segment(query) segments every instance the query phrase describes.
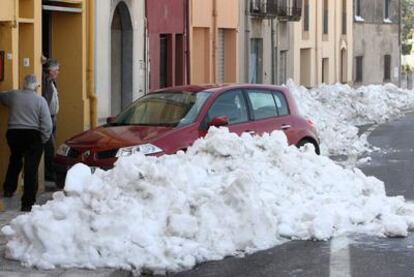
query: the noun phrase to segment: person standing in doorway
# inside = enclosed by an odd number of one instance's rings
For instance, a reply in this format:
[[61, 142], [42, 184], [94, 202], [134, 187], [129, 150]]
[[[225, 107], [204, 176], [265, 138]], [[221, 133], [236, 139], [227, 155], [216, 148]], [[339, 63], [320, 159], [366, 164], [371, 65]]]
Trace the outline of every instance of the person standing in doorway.
[[57, 87], [56, 82], [57, 78], [59, 74], [60, 66], [56, 60], [52, 59], [48, 59], [44, 66], [43, 80], [42, 89], [42, 95], [46, 100], [49, 107], [50, 114], [53, 126], [53, 130], [50, 138], [47, 142], [45, 146], [45, 180], [47, 181], [56, 182], [56, 176], [55, 171], [53, 167], [53, 159], [55, 155], [55, 150], [56, 146], [55, 144], [57, 115], [59, 111], [59, 100]]
[[24, 159], [24, 188], [21, 205], [21, 211], [30, 211], [33, 205], [36, 201], [36, 197], [38, 186], [38, 168], [43, 150], [43, 146], [50, 138], [52, 131], [52, 123], [47, 103], [41, 96], [37, 95], [36, 91], [40, 86], [35, 75], [27, 75], [25, 79], [24, 89], [4, 93], [0, 93], [0, 103], [9, 108], [8, 130], [6, 136], [11, 153], [5, 181], [3, 185], [4, 197], [9, 198], [13, 196], [17, 188], [18, 177], [23, 165]]

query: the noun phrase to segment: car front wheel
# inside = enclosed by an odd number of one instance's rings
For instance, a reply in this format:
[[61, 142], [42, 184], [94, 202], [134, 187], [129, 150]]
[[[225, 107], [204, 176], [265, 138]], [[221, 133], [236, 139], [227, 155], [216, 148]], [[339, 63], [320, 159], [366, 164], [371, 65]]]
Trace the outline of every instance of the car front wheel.
[[295, 146], [298, 148], [300, 148], [306, 145], [307, 144], [311, 144], [313, 145], [315, 149], [315, 153], [318, 155], [320, 155], [320, 149], [318, 144], [314, 141], [310, 139], [303, 139]]

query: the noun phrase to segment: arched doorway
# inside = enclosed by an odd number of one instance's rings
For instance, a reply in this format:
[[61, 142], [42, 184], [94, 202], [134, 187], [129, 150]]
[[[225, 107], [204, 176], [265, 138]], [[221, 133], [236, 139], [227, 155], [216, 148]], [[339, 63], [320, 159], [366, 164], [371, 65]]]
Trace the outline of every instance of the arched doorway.
[[132, 75], [133, 68], [132, 64], [133, 58], [133, 34], [131, 18], [127, 5], [121, 1], [116, 8], [112, 19], [111, 30], [111, 114], [115, 115], [131, 103], [132, 99]]

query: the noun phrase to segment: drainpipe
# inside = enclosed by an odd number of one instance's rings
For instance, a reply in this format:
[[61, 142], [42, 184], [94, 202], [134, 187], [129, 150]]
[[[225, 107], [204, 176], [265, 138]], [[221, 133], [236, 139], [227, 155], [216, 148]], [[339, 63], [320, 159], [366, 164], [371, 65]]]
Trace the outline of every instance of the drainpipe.
[[[319, 9], [318, 2], [315, 2], [315, 14], [316, 12], [315, 21], [315, 58], [316, 64], [315, 77], [315, 81], [314, 86], [317, 87], [318, 87], [319, 83], [319, 63], [320, 65], [319, 56], [319, 37], [322, 41], [322, 35], [319, 34], [318, 29], [319, 20], [318, 17], [318, 11]], [[312, 84], [309, 84], [309, 86], [312, 86]], [[312, 58], [311, 60], [311, 65], [312, 63]], [[322, 23], [323, 25], [323, 21], [322, 19]], [[310, 80], [311, 82], [313, 81], [311, 80]], [[312, 71], [312, 66], [311, 69]]]
[[250, 82], [249, 77], [249, 65], [250, 61], [249, 50], [250, 50], [249, 45], [250, 45], [249, 42], [250, 31], [249, 26], [249, 0], [245, 0], [245, 26], [245, 52], [245, 78], [244, 82], [248, 83]]
[[13, 28], [17, 27], [17, 15], [19, 11], [18, 10], [18, 6], [17, 1], [19, 0], [15, 0], [13, 1], [14, 9], [13, 21], [12, 26]]
[[271, 22], [271, 78], [272, 84], [275, 84], [275, 55], [277, 55], [277, 53], [275, 53], [275, 36], [274, 19], [271, 19], [270, 24]]
[[[339, 82], [341, 82], [340, 78], [338, 78], [338, 56], [339, 58], [338, 52], [340, 53], [340, 49], [339, 52], [337, 48], [338, 47], [337, 38], [338, 40], [337, 33], [337, 24], [338, 16], [337, 11], [340, 6], [342, 6], [342, 2], [341, 4], [338, 4], [338, 3], [333, 1], [332, 3], [335, 5], [333, 10], [334, 10], [334, 30], [332, 36], [334, 39], [334, 57], [333, 55], [334, 61], [334, 83]], [[339, 43], [340, 41], [341, 41], [342, 31], [343, 30], [339, 30], [338, 34], [340, 34], [339, 36]], [[330, 14], [328, 12], [328, 23], [329, 21], [329, 16]], [[336, 4], [337, 4], [339, 5], [337, 7]], [[340, 47], [340, 43], [339, 44], [339, 48]], [[329, 32], [328, 36], [330, 34]]]
[[217, 49], [217, 15], [218, 17], [217, 10], [217, 0], [213, 0], [213, 31], [212, 29], [213, 35], [212, 41], [213, 47], [212, 57], [213, 71], [213, 75], [211, 79], [213, 80], [213, 83], [217, 83], [217, 59], [216, 55]]
[[149, 69], [148, 46], [149, 41], [148, 36], [148, 21], [146, 17], [144, 19], [144, 30], [143, 34], [144, 38], [144, 69], [145, 67], [144, 74], [144, 95], [146, 95], [147, 94], [149, 90], [149, 85], [148, 87], [149, 81]]
[[95, 93], [95, 81], [94, 74], [95, 72], [94, 67], [95, 43], [95, 0], [87, 1], [87, 36], [88, 34], [87, 41], [88, 45], [87, 49], [88, 53], [87, 64], [87, 96], [89, 100], [90, 110], [90, 127], [94, 128], [97, 124], [97, 99]]
[[185, 30], [186, 48], [186, 63], [187, 71], [186, 69], [187, 79], [187, 84], [191, 84], [191, 66], [190, 53], [191, 55], [190, 48], [190, 18], [189, 20], [190, 14], [190, 6], [189, 8], [190, 3], [188, 2], [191, 0], [186, 0], [185, 2], [184, 0], [185, 10], [184, 8], [185, 14]]
[[401, 57], [402, 51], [402, 40], [401, 42], [402, 36], [402, 27], [401, 29], [402, 23], [402, 15], [401, 0], [399, 2], [399, 36], [398, 42], [399, 40], [399, 51], [400, 49], [399, 56], [399, 70], [398, 83], [400, 88], [402, 84], [402, 80], [401, 76], [402, 72], [402, 67], [401, 65], [402, 61]]

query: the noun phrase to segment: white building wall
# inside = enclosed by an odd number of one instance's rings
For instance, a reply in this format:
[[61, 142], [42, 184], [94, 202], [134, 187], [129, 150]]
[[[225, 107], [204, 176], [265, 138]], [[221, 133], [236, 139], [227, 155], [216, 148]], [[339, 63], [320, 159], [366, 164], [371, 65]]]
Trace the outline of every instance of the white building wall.
[[113, 14], [119, 2], [123, 1], [128, 6], [131, 17], [133, 32], [133, 100], [143, 95], [146, 91], [147, 82], [146, 69], [147, 64], [146, 60], [145, 49], [146, 40], [145, 35], [145, 0], [96, 0], [96, 11], [95, 52], [95, 84], [98, 103], [98, 124], [104, 123], [106, 118], [111, 115], [111, 27]]
[[[290, 40], [294, 54], [289, 57], [288, 65], [292, 67], [289, 70], [291, 77], [296, 83], [311, 87], [319, 86], [322, 82], [322, 65], [323, 59], [328, 59], [328, 67], [325, 72], [327, 73], [325, 83], [332, 84], [341, 81], [341, 50], [345, 50], [347, 54], [344, 67], [346, 72], [345, 83], [352, 83], [353, 32], [352, 25], [353, 3], [351, 0], [347, 0], [345, 5], [347, 20], [347, 30], [346, 34], [342, 34], [342, 1], [329, 1], [328, 8], [329, 13], [328, 22], [328, 34], [323, 34], [323, 13], [324, 9], [323, 4], [324, 0], [309, 0], [309, 32], [303, 32], [304, 8], [302, 12], [302, 18], [300, 22], [293, 23], [293, 27], [289, 29]], [[301, 61], [301, 52], [309, 53], [310, 65], [306, 62]], [[303, 78], [304, 72], [309, 78]], [[303, 79], [310, 80], [302, 84]], [[305, 64], [308, 68], [300, 68]]]

